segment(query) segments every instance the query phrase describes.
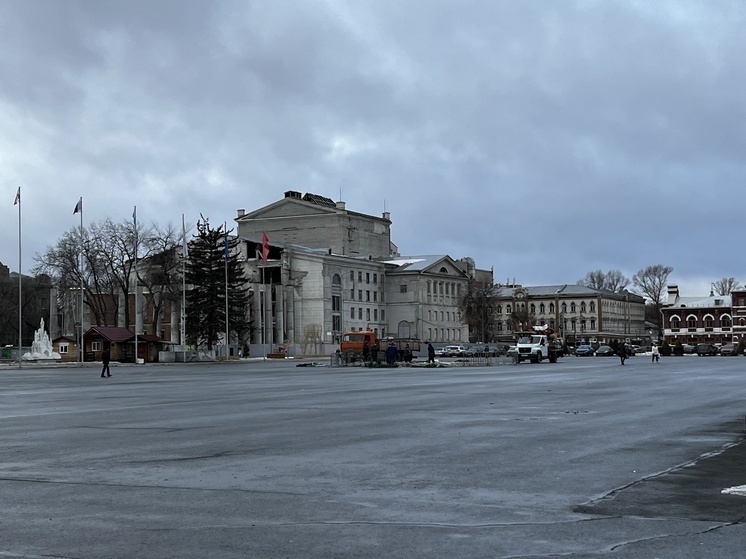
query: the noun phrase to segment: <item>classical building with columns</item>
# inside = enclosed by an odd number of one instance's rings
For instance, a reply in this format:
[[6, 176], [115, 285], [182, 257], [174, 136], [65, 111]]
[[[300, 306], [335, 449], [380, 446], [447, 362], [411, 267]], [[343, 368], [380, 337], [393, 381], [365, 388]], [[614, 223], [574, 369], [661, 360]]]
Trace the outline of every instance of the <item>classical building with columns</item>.
[[[345, 331], [370, 329], [376, 331], [379, 337], [389, 336], [418, 338], [424, 341], [463, 342], [468, 341], [468, 328], [461, 322], [458, 310], [458, 298], [465, 290], [475, 266], [456, 261], [447, 255], [402, 257], [390, 237], [391, 221], [389, 211], [378, 217], [347, 210], [345, 204], [317, 195], [288, 191], [282, 200], [250, 212], [239, 210], [236, 218], [246, 269], [252, 292], [252, 313], [255, 329], [252, 344], [275, 350], [278, 345], [301, 354], [323, 354], [333, 352]], [[267, 261], [262, 258], [263, 235], [268, 237], [269, 249]]]

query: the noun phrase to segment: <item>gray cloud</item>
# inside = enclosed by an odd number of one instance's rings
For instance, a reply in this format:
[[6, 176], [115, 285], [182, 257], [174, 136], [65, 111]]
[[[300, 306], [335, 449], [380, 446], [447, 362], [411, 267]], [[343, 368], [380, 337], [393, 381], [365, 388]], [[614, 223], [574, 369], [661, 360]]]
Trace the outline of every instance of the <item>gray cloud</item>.
[[732, 254], [737, 247], [737, 210], [744, 200], [743, 66], [738, 59], [744, 50], [744, 7], [737, 1], [654, 2], [577, 1], [573, 2], [315, 1], [288, 3], [206, 2], [8, 1], [0, 5], [0, 124], [6, 132], [0, 140], [0, 159], [7, 196], [0, 260], [16, 269], [16, 227], [11, 200], [19, 183], [24, 188], [24, 265], [77, 221], [70, 215], [78, 196], [85, 196], [85, 220], [127, 219], [136, 203], [141, 220], [179, 221], [181, 212], [194, 222], [201, 211], [215, 221], [232, 220], [238, 207], [250, 209], [273, 202], [288, 188], [344, 198], [350, 209], [374, 214], [392, 212], [394, 240], [404, 253], [438, 252], [475, 257], [480, 268], [494, 266], [496, 279], [534, 283], [574, 282], [591, 270], [617, 268], [629, 276], [645, 266], [660, 263], [675, 267], [671, 280], [698, 289], [726, 275], [746, 280], [746, 270]]

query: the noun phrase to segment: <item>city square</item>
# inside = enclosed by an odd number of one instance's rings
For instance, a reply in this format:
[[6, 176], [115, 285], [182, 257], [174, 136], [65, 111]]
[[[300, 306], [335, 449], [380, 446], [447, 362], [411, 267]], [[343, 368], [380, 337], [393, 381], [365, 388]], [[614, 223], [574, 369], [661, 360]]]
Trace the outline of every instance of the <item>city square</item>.
[[555, 364], [378, 368], [329, 366], [329, 360], [244, 360], [230, 363], [112, 366], [112, 378], [99, 378], [99, 365], [3, 367], [1, 392], [3, 512], [0, 557], [115, 557], [325, 557], [647, 557], [738, 557], [742, 550], [745, 497], [721, 494], [722, 489], [746, 484], [742, 444], [745, 408], [742, 358], [682, 356], [651, 363], [649, 356], [637, 355], [623, 367], [613, 358], [564, 358]]

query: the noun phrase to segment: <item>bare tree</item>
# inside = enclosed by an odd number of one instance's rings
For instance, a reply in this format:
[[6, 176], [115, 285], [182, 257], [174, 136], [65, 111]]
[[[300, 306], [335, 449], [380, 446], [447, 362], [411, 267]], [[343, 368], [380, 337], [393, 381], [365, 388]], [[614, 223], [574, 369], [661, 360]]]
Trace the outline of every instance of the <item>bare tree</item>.
[[630, 280], [623, 275], [621, 271], [617, 270], [611, 270], [604, 272], [601, 270], [596, 270], [586, 274], [585, 278], [578, 280], [577, 284], [598, 290], [605, 290], [617, 293], [621, 292], [630, 284]]
[[150, 295], [147, 309], [150, 313], [150, 320], [154, 334], [159, 335], [158, 326], [161, 321], [165, 301], [178, 302], [181, 297], [181, 262], [180, 253], [182, 244], [181, 233], [173, 224], [169, 223], [165, 228], [160, 228], [157, 224], [153, 224], [148, 233], [141, 238], [141, 260], [138, 266], [138, 281]]
[[656, 322], [660, 330], [662, 327], [662, 320], [660, 310], [663, 305], [663, 296], [667, 283], [668, 277], [674, 269], [671, 267], [658, 264], [658, 265], [649, 266], [639, 271], [633, 276], [632, 281], [634, 285], [642, 296], [646, 297], [655, 308]]
[[725, 278], [724, 276], [722, 279], [717, 281], [712, 284], [712, 287], [715, 293], [722, 296], [730, 295], [733, 290], [741, 289], [740, 283], [733, 277]]

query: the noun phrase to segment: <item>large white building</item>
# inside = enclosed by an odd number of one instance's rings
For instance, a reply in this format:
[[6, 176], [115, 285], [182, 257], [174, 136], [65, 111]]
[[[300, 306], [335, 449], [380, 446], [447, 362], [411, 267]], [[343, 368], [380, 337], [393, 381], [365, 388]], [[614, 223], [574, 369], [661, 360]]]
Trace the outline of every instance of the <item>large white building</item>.
[[[274, 351], [279, 345], [299, 354], [328, 353], [335, 350], [344, 331], [372, 329], [380, 336], [410, 337], [439, 342], [464, 342], [468, 340], [468, 327], [461, 322], [458, 309], [458, 298], [466, 290], [474, 262], [455, 261], [447, 255], [402, 257], [390, 238], [390, 216], [388, 212], [379, 217], [348, 211], [344, 204], [320, 196], [289, 191], [282, 200], [248, 213], [239, 209], [236, 220], [245, 255], [246, 271], [253, 291], [254, 343]], [[262, 257], [262, 239], [265, 234], [269, 240], [269, 255], [266, 264]]]

